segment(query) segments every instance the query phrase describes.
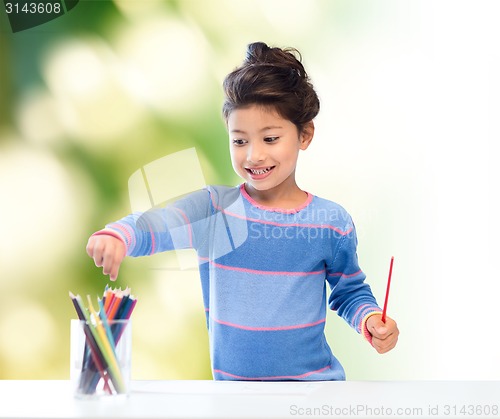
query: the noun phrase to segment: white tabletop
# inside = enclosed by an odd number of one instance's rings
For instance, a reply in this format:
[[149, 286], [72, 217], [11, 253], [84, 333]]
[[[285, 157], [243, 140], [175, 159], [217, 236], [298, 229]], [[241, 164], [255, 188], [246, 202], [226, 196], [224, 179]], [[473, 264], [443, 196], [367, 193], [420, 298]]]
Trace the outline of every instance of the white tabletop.
[[0, 418], [237, 418], [352, 418], [405, 418], [460, 418], [469, 417], [500, 418], [500, 382], [281, 382], [177, 381], [133, 381], [131, 394], [127, 397], [109, 397], [96, 400], [79, 400], [74, 398], [69, 381], [0, 381]]

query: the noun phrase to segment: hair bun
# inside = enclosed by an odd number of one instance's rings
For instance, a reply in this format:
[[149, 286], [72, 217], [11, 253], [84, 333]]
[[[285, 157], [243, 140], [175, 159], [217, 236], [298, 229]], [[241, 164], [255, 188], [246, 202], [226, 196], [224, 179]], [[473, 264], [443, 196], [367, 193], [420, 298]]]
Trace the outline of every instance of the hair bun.
[[246, 55], [245, 61], [247, 64], [251, 64], [259, 62], [265, 62], [266, 53], [271, 49], [268, 45], [263, 42], [256, 42], [248, 45]]
[[307, 80], [307, 75], [301, 62], [301, 56], [299, 51], [293, 48], [287, 48], [283, 49], [275, 47], [269, 47], [265, 42], [257, 42], [247, 45], [246, 57], [243, 64], [249, 66], [261, 66], [259, 65], [271, 66], [285, 70], [287, 75], [292, 77]]
[[271, 106], [279, 115], [295, 124], [300, 132], [318, 114], [320, 105], [318, 97], [301, 62], [301, 53], [294, 48], [287, 48], [269, 47], [265, 42], [255, 42], [247, 45], [245, 60], [242, 65], [227, 75], [223, 83], [225, 98], [223, 113], [226, 121], [233, 110], [253, 104]]

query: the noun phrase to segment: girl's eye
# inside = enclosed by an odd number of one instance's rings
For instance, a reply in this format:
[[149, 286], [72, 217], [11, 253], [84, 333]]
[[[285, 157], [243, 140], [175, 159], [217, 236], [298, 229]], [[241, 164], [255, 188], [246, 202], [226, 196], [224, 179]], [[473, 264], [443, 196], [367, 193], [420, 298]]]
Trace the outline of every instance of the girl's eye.
[[280, 137], [268, 137], [264, 138], [264, 140], [266, 143], [272, 143], [276, 142], [279, 138]]
[[245, 140], [241, 139], [233, 139], [232, 142], [233, 145], [237, 146], [241, 146], [245, 144], [246, 142]]

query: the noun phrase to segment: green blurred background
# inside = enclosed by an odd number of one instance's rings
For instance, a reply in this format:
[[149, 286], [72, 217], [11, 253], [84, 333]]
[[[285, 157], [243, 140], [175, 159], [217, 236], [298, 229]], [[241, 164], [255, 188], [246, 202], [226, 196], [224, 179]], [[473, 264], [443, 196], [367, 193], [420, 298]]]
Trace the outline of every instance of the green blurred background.
[[[396, 256], [389, 314], [397, 320], [402, 334], [397, 349], [381, 357], [333, 313], [329, 313], [326, 335], [351, 380], [439, 379], [500, 379], [500, 365], [495, 327], [500, 286], [495, 261], [498, 254], [498, 150], [500, 106], [499, 3], [495, 1], [299, 0], [139, 0], [81, 1], [71, 12], [43, 25], [13, 34], [3, 9], [0, 20], [0, 379], [65, 379], [69, 377], [69, 319], [76, 317], [67, 291], [98, 297], [108, 281], [85, 254], [88, 235], [129, 212], [128, 179], [137, 169], [168, 154], [195, 146], [207, 183], [234, 184], [239, 183], [230, 166], [225, 128], [220, 115], [222, 78], [243, 60], [246, 44], [260, 40], [277, 46], [298, 48], [322, 101], [315, 140], [299, 161], [298, 178], [300, 187], [343, 204], [354, 217], [358, 231], [360, 263], [380, 304], [383, 300], [390, 256]], [[139, 302], [133, 315], [133, 379], [211, 379], [207, 337], [197, 271], [180, 268], [174, 254], [125, 260], [115, 286], [130, 286]]]

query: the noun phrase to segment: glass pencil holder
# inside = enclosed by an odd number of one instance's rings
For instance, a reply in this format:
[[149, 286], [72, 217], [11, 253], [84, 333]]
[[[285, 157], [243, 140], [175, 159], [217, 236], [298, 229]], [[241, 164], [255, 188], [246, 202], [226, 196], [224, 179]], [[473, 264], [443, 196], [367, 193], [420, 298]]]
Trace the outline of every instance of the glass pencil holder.
[[128, 396], [130, 389], [132, 325], [130, 320], [112, 320], [105, 322], [100, 321], [96, 322], [72, 319], [70, 331], [70, 381], [76, 398], [88, 398], [112, 396]]

